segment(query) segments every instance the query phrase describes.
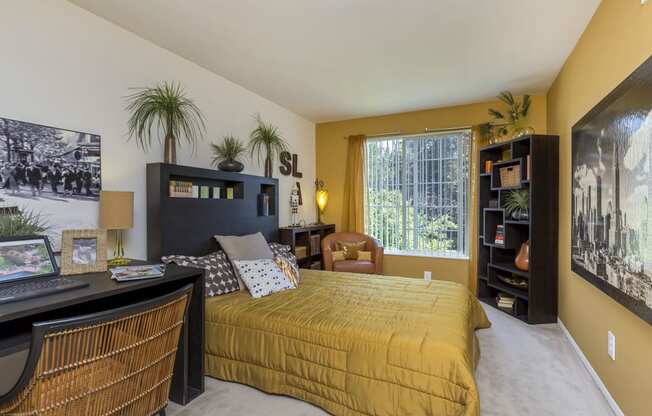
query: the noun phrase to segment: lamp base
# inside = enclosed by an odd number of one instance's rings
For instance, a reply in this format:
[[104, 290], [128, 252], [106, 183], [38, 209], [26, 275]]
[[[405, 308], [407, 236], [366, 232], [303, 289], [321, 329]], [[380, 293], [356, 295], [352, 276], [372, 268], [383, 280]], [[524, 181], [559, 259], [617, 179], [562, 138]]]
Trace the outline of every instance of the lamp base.
[[124, 257], [116, 257], [114, 258], [109, 260], [108, 263], [109, 266], [122, 266], [130, 264], [133, 261], [129, 259]]

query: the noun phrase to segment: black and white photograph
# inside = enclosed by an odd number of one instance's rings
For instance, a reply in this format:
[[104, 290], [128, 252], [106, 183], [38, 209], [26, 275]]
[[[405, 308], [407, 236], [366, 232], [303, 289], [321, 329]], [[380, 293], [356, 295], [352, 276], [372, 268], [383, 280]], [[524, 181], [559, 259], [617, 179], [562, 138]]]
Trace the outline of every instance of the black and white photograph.
[[100, 155], [101, 139], [99, 135], [34, 124], [0, 117], [0, 207], [4, 213], [9, 212], [40, 220], [41, 232], [49, 236], [56, 251], [60, 250], [61, 232], [64, 228], [96, 228], [101, 180]]
[[652, 324], [652, 63], [652, 59], [647, 62], [573, 127], [572, 152], [572, 269], [647, 321]]
[[75, 264], [92, 264], [96, 263], [97, 259], [97, 238], [74, 238], [72, 245], [72, 262]]

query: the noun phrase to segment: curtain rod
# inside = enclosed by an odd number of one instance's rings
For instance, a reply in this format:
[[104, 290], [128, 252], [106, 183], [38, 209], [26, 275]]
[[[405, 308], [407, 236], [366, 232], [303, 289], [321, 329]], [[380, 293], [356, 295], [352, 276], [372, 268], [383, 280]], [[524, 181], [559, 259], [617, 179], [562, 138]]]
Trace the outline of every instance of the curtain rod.
[[[461, 126], [442, 128], [425, 128], [423, 132], [427, 133], [431, 133], [452, 131], [465, 130], [470, 129], [474, 127], [473, 125], [465, 125]], [[396, 131], [379, 133], [377, 134], [366, 135], [367, 138], [373, 138], [389, 136], [400, 135], [415, 135], [424, 134], [420, 132], [404, 134], [400, 129]], [[491, 123], [492, 126], [496, 127], [500, 127], [508, 125], [510, 123], [501, 122], [503, 123]], [[349, 135], [343, 138], [348, 139]]]

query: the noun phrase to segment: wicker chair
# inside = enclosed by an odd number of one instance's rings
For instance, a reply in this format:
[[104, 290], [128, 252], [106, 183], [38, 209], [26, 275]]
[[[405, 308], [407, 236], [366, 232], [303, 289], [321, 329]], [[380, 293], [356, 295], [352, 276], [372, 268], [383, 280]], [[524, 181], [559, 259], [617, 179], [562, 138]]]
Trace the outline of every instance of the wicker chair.
[[111, 415], [147, 416], [159, 413], [163, 414], [167, 404], [176, 352], [193, 285], [187, 285], [181, 289], [159, 298], [95, 314], [33, 324], [32, 342], [26, 367], [16, 385], [0, 399], [0, 415], [69, 416], [90, 416]]

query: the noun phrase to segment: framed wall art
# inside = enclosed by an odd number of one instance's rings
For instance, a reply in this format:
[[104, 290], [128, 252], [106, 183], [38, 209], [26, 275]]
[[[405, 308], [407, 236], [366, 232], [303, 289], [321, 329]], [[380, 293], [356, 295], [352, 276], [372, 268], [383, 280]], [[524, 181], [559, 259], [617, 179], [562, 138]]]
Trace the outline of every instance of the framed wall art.
[[652, 56], [577, 123], [572, 128], [572, 200], [571, 269], [647, 322], [652, 324]]
[[61, 232], [66, 228], [84, 229], [98, 227], [97, 216], [101, 186], [101, 139], [100, 135], [47, 126], [0, 117], [0, 211], [39, 220], [43, 231], [38, 233], [48, 235], [55, 251], [60, 251]]

